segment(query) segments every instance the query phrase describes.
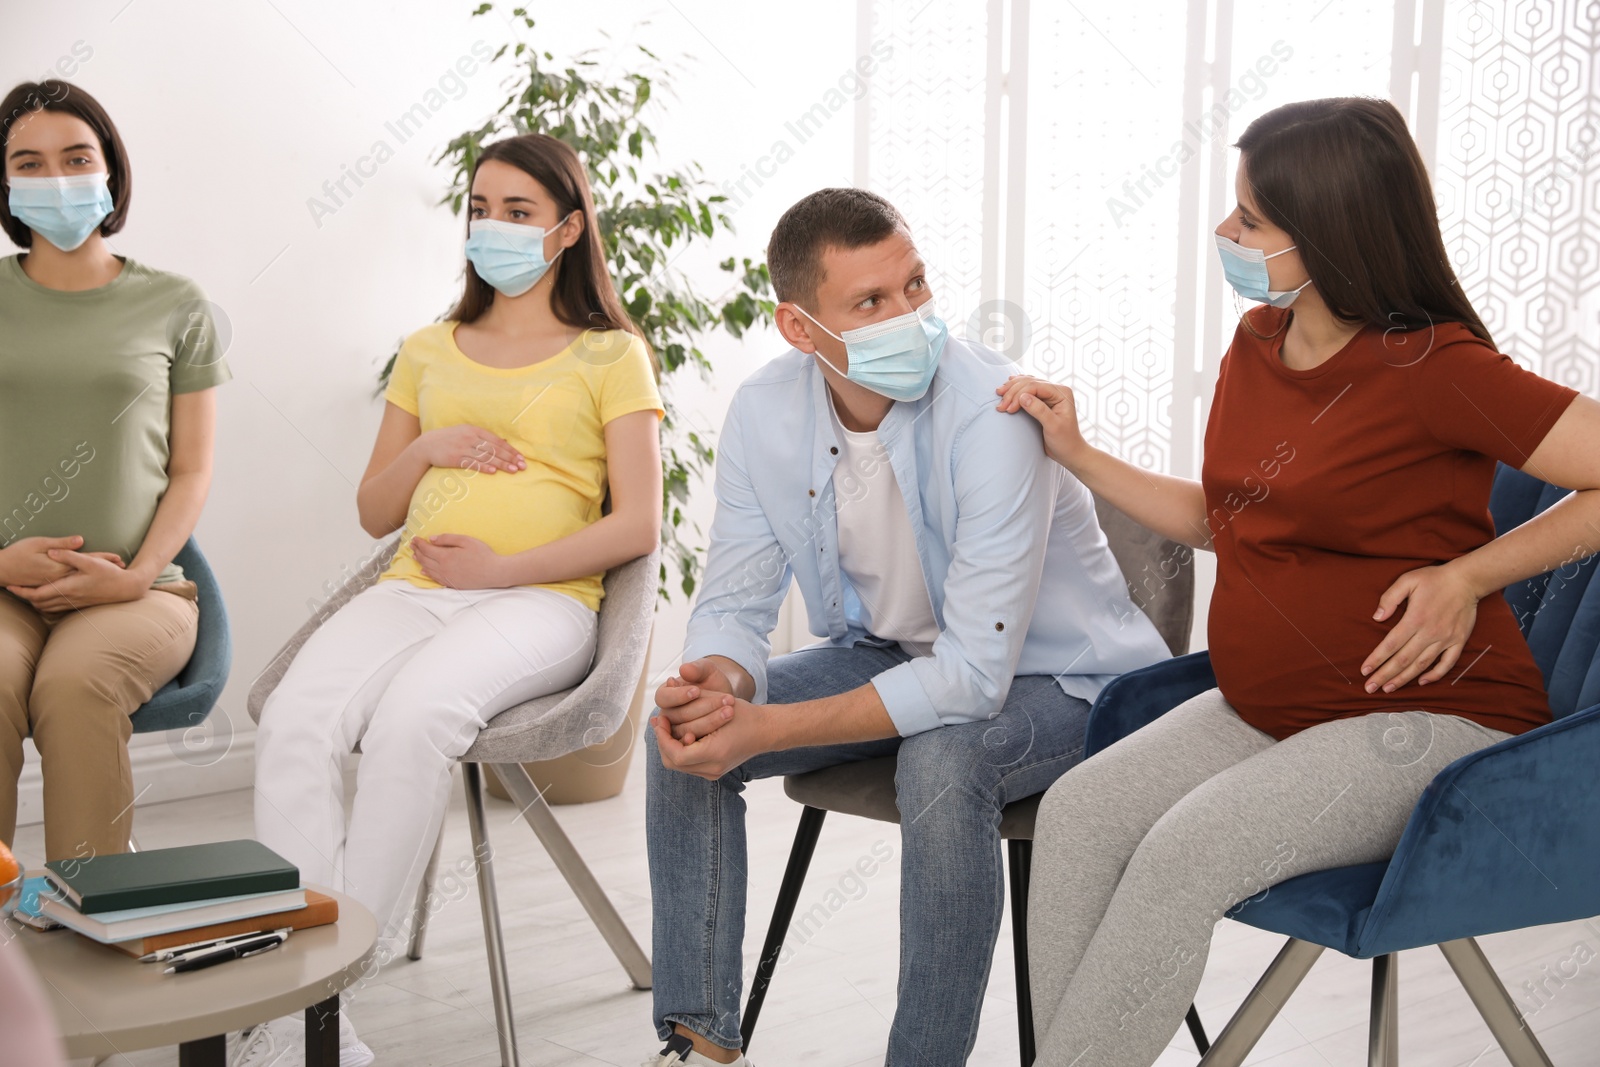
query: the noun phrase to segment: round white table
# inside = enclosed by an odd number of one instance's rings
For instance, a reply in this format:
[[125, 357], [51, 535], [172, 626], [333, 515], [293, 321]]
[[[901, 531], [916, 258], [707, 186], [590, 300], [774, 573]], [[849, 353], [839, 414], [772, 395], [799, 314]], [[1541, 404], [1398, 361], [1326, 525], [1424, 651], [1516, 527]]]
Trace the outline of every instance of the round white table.
[[375, 972], [376, 925], [371, 913], [350, 897], [313, 886], [337, 899], [340, 918], [333, 924], [295, 931], [281, 947], [263, 954], [181, 974], [163, 974], [164, 964], [145, 962], [65, 929], [39, 931], [11, 922], [0, 935], [13, 933], [42, 981], [70, 1058], [95, 1057], [177, 1043], [180, 1067], [225, 1067], [225, 1034], [303, 1009], [306, 1013], [307, 1067], [336, 1067], [339, 1061], [338, 1032], [339, 994]]

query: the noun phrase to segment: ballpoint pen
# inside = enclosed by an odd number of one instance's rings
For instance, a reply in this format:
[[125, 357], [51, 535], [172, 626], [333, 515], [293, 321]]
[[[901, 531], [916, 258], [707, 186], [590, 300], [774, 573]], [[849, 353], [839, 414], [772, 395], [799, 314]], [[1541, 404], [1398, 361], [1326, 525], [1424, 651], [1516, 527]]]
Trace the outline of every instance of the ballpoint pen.
[[238, 942], [213, 951], [192, 953], [174, 961], [172, 965], [164, 970], [165, 974], [182, 973], [200, 969], [231, 960], [244, 958], [275, 949], [287, 940], [288, 932], [273, 932], [251, 940]]
[[139, 956], [139, 962], [166, 962], [193, 952], [224, 948], [236, 942], [250, 940], [263, 937], [273, 933], [286, 933], [292, 928], [287, 927], [266, 932], [262, 930], [176, 946]]

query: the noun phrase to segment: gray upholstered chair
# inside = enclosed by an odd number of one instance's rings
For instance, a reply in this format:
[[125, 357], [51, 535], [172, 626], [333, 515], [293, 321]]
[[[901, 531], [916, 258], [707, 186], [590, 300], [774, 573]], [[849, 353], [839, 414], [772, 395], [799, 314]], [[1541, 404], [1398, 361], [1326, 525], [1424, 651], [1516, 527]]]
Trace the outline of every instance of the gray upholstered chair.
[[[494, 717], [462, 758], [467, 807], [503, 1067], [519, 1067], [502, 936], [484, 806], [480, 765], [489, 763], [638, 990], [651, 988], [651, 964], [564, 832], [521, 764], [556, 757], [604, 742], [622, 725], [641, 674], [657, 596], [659, 552], [613, 568], [606, 576], [594, 666], [577, 687], [519, 704]], [[269, 695], [283, 677], [296, 652], [322, 623], [356, 594], [375, 582], [398, 547], [398, 536], [385, 545], [294, 634], [255, 681], [248, 697], [249, 714], [257, 721]], [[421, 959], [428, 913], [427, 904], [439, 857], [442, 831], [418, 890], [408, 957]]]
[[[900, 821], [894, 782], [895, 758], [887, 757], [844, 764], [784, 778], [786, 795], [804, 805], [777, 901], [743, 1015], [741, 1033], [747, 1050], [780, 953], [826, 813], [833, 811], [896, 824]], [[1096, 511], [1113, 554], [1123, 572], [1133, 601], [1150, 618], [1174, 655], [1187, 652], [1194, 611], [1193, 549], [1153, 533], [1096, 495]], [[1032, 840], [1040, 794], [1010, 804], [1003, 810], [1000, 832], [1007, 845], [1021, 1063], [1026, 1067], [1035, 1059], [1026, 937], [1026, 904]], [[1191, 1005], [1186, 1022], [1201, 1054], [1209, 1045], [1196, 1010]]]

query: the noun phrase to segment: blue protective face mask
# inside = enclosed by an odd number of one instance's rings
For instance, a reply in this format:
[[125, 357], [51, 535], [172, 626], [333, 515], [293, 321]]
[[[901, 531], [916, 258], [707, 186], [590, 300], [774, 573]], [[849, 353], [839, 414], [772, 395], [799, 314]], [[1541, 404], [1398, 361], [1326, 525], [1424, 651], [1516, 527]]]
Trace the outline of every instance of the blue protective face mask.
[[1310, 280], [1294, 290], [1271, 291], [1266, 260], [1293, 250], [1295, 245], [1267, 256], [1262, 250], [1247, 248], [1219, 234], [1214, 234], [1225, 276], [1235, 291], [1245, 298], [1280, 308], [1287, 308], [1303, 289], [1310, 285]]
[[[833, 333], [802, 308], [795, 306], [823, 331], [845, 344], [849, 365], [844, 377], [872, 391], [896, 401], [915, 401], [925, 395], [934, 377], [948, 334], [946, 324], [934, 314], [931, 298], [910, 313], [837, 334]], [[816, 356], [838, 373], [837, 369], [818, 350]]]
[[479, 277], [508, 298], [519, 296], [531, 289], [547, 272], [561, 250], [547, 261], [544, 254], [544, 239], [577, 212], [572, 212], [550, 231], [535, 226], [489, 219], [475, 219], [470, 222], [465, 252]]
[[60, 250], [70, 252], [81, 246], [113, 210], [114, 202], [109, 191], [107, 172], [56, 177], [16, 177], [9, 179], [8, 207], [12, 216]]

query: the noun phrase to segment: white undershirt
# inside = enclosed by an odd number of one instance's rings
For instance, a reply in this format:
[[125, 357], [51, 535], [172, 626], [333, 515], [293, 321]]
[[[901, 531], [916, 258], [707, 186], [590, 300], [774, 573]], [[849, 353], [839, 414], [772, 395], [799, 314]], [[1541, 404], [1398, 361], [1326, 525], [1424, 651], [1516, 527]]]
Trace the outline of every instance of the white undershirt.
[[854, 432], [842, 427], [829, 392], [829, 407], [842, 448], [832, 479], [835, 497], [840, 567], [863, 603], [868, 630], [875, 636], [897, 641], [905, 652], [914, 656], [929, 656], [939, 631], [927, 589], [907, 511], [886, 450], [880, 445], [876, 431]]

